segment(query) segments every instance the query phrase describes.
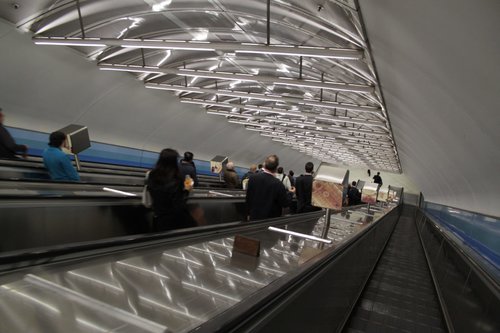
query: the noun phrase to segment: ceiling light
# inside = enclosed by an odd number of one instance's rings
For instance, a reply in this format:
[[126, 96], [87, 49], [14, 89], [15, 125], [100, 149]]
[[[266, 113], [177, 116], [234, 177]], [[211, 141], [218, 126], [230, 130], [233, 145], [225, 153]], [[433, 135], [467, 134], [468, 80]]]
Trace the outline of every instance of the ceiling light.
[[[202, 30], [200, 34], [195, 36], [195, 41], [152, 40], [136, 39], [121, 39], [103, 38], [99, 39], [99, 45], [104, 46], [119, 46], [129, 48], [146, 48], [169, 49], [187, 50], [210, 51], [218, 50], [224, 52], [279, 55], [320, 58], [349, 59], [354, 60], [363, 58], [363, 51], [354, 49], [326, 48], [316, 48], [301, 46], [289, 46], [222, 42], [216, 43], [196, 41], [197, 40], [205, 40], [208, 31]], [[89, 43], [95, 42], [96, 38], [80, 38], [82, 39], [59, 37], [35, 37], [33, 39], [36, 44], [43, 42], [48, 45], [75, 45], [79, 40], [82, 46], [89, 46]], [[59, 40], [61, 44], [56, 44], [56, 40]]]

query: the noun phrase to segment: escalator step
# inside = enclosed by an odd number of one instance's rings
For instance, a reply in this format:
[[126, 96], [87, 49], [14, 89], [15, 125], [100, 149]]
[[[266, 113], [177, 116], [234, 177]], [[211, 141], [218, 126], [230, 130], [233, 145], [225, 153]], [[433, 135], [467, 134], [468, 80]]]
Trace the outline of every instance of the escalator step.
[[418, 236], [414, 222], [411, 217], [402, 216], [399, 220], [383, 254], [348, 322], [345, 332], [446, 332], [445, 328], [424, 254]]

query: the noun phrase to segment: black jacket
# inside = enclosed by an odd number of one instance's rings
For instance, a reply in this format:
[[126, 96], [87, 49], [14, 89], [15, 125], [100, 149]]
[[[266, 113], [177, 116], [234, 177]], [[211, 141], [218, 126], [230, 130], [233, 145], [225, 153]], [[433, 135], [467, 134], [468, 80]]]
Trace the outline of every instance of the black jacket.
[[164, 184], [160, 184], [152, 181], [150, 177], [147, 181], [148, 189], [151, 195], [153, 204], [153, 209], [155, 221], [155, 231], [162, 231], [180, 228], [191, 227], [195, 224], [188, 210], [186, 201], [187, 199], [188, 192], [184, 190], [184, 183], [179, 179], [173, 179]]
[[274, 176], [265, 172], [259, 172], [249, 178], [246, 196], [246, 200], [249, 211], [250, 220], [264, 219], [282, 216], [282, 208], [289, 206], [291, 202], [281, 181]]
[[361, 203], [361, 194], [359, 190], [356, 187], [352, 186], [351, 186], [347, 194], [349, 199], [349, 205], [357, 205]]
[[297, 199], [297, 213], [302, 213], [321, 209], [311, 205], [312, 191], [312, 185], [313, 179], [312, 175], [301, 175], [296, 179], [295, 184], [296, 192], [295, 192]]
[[196, 169], [193, 163], [184, 161], [185, 160], [181, 160], [180, 165], [180, 169], [183, 179], [184, 179], [186, 175], [188, 175], [192, 178], [194, 182], [194, 186], [198, 186], [198, 181]]

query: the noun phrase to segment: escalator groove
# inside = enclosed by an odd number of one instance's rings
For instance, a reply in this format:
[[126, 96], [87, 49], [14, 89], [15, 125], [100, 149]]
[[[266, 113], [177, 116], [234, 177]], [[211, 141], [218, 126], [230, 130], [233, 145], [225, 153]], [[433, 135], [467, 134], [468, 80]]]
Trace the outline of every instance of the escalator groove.
[[383, 254], [354, 309], [343, 331], [351, 333], [366, 332], [446, 332], [446, 328], [422, 247], [417, 232], [413, 217], [402, 215], [398, 222]]

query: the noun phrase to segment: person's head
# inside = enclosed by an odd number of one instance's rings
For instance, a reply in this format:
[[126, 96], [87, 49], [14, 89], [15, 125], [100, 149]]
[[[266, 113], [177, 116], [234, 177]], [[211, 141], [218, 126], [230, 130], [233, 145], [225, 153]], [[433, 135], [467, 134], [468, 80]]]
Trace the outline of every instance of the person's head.
[[60, 131], [54, 131], [56, 132], [52, 132], [49, 136], [49, 141], [48, 145], [52, 147], [61, 147], [64, 143], [66, 139], [66, 134]]
[[167, 168], [178, 169], [178, 160], [177, 160], [179, 155], [177, 151], [173, 149], [169, 148], [168, 148], [161, 150], [158, 160], [156, 164], [156, 168], [160, 168], [164, 169]]
[[267, 157], [265, 161], [264, 166], [267, 170], [274, 173], [276, 170], [279, 164], [279, 160], [278, 156], [274, 155], [271, 155]]
[[226, 169], [229, 170], [234, 170], [234, 163], [232, 162], [228, 162], [226, 165]]
[[311, 162], [307, 162], [305, 165], [305, 169], [306, 173], [312, 173], [314, 168], [314, 164]]
[[257, 169], [257, 165], [253, 164], [249, 167], [251, 168], [248, 170], [252, 173], [255, 173]]
[[294, 175], [294, 171], [292, 170], [289, 171], [289, 176], [293, 177]]
[[278, 167], [277, 169], [277, 173], [282, 174], [283, 174], [284, 170], [283, 171], [283, 167]]
[[353, 187], [356, 187], [356, 183], [357, 185], [356, 181], [353, 181], [352, 184]]
[[156, 182], [163, 183], [173, 178], [181, 178], [178, 162], [179, 153], [175, 150], [170, 148], [166, 148], [161, 151], [155, 166], [150, 175], [151, 179]]
[[264, 164], [258, 164], [258, 168], [259, 170], [262, 169], [263, 165]]
[[377, 172], [377, 175], [380, 175], [380, 172]]
[[0, 108], [0, 124], [3, 124], [4, 119], [4, 115], [2, 111], [2, 108]]
[[184, 160], [188, 162], [192, 162], [193, 160], [194, 155], [193, 154], [193, 153], [188, 151], [184, 153]]

